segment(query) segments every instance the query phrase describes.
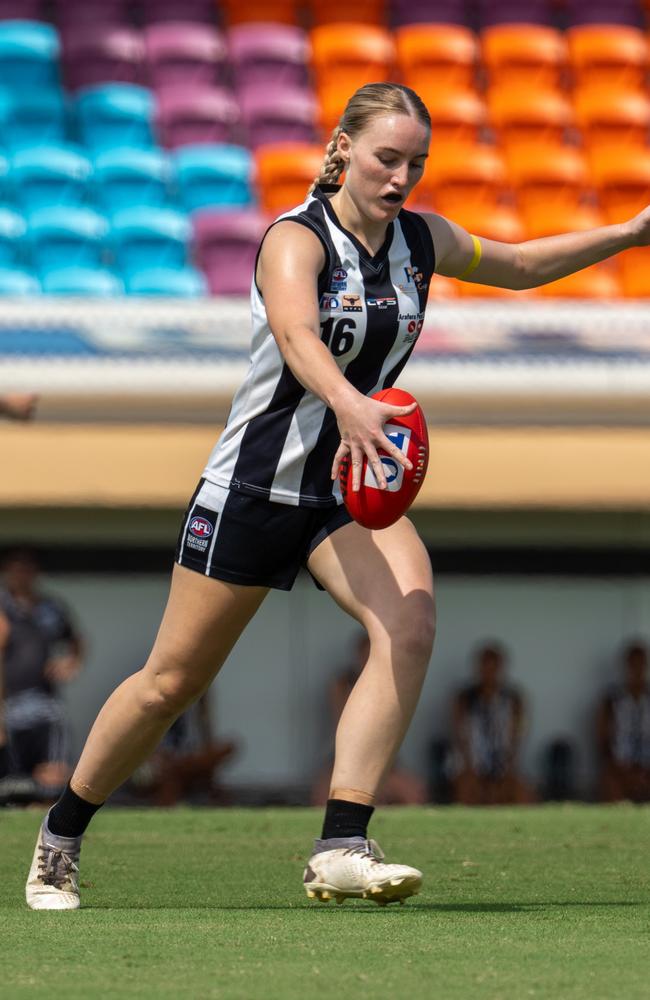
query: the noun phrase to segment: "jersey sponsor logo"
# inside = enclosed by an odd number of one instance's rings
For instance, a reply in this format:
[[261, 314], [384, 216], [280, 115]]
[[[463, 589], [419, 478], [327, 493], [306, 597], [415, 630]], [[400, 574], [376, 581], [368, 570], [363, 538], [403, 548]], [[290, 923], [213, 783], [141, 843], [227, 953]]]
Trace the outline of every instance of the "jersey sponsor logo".
[[346, 269], [342, 267], [337, 267], [332, 271], [331, 290], [333, 292], [345, 291], [347, 288], [347, 281], [348, 273]]
[[410, 318], [407, 326], [407, 330], [403, 337], [403, 343], [411, 343], [417, 339], [422, 329], [424, 318], [424, 313], [422, 313], [417, 317]]
[[386, 309], [397, 305], [397, 301], [395, 297], [369, 297], [367, 300], [368, 307], [375, 307], [379, 309]]
[[420, 312], [418, 313], [400, 313], [398, 317], [399, 321], [420, 321], [424, 319], [424, 312]]
[[321, 296], [320, 309], [326, 311], [340, 309], [340, 301], [337, 296], [329, 294], [325, 294]]
[[362, 312], [361, 295], [348, 293], [341, 296], [343, 312]]
[[424, 275], [421, 269], [415, 264], [412, 266], [403, 267], [406, 277], [406, 282], [399, 286], [401, 290], [405, 291], [414, 285], [418, 291], [425, 291], [429, 285], [424, 279]]
[[[387, 485], [387, 490], [391, 492], [398, 492], [403, 484], [404, 467], [390, 455], [379, 455], [381, 460]], [[407, 454], [411, 435], [411, 429], [387, 423], [384, 427], [384, 432], [388, 438], [403, 454]], [[367, 464], [364, 485], [371, 488], [380, 489], [371, 466]]]

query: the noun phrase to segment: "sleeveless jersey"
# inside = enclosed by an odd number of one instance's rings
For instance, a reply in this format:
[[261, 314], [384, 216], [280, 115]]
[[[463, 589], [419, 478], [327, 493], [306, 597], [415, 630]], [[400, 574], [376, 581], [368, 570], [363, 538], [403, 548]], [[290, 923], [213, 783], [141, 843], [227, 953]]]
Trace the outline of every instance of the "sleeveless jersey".
[[[276, 222], [289, 219], [314, 231], [325, 250], [325, 263], [318, 280], [321, 339], [326, 344], [345, 377], [363, 394], [369, 395], [394, 384], [412, 352], [424, 319], [429, 284], [436, 263], [429, 229], [421, 216], [403, 209], [388, 227], [385, 242], [374, 256], [340, 224], [328, 197], [339, 189], [337, 185], [322, 185], [301, 205], [279, 217]], [[286, 364], [270, 329], [263, 300], [254, 278], [251, 291], [253, 332], [250, 368], [234, 398], [226, 426], [202, 475], [211, 482], [276, 502], [305, 507], [333, 506], [342, 502], [338, 480], [330, 480], [332, 460], [341, 440], [335, 415], [316, 395], [303, 387]]]

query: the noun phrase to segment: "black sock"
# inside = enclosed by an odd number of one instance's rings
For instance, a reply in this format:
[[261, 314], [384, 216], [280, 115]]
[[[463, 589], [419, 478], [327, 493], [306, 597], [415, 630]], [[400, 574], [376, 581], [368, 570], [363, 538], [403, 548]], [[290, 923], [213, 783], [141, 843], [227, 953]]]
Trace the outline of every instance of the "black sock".
[[47, 826], [50, 832], [56, 836], [76, 838], [83, 834], [93, 816], [103, 803], [97, 804], [90, 803], [80, 797], [73, 791], [68, 783], [58, 802], [51, 809], [47, 818]]
[[0, 778], [6, 777], [10, 772], [10, 763], [8, 747], [5, 745], [0, 746]]
[[357, 837], [367, 838], [367, 827], [375, 807], [339, 799], [329, 799], [327, 803], [321, 840], [322, 839]]

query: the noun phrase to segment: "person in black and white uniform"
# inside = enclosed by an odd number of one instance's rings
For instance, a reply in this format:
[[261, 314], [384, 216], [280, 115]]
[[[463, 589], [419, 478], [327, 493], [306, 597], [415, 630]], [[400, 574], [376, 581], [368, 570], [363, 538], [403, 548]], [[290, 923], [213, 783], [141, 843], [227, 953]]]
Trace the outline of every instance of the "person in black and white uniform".
[[405, 86], [385, 83], [365, 85], [352, 96], [328, 144], [321, 173], [304, 203], [275, 222], [261, 243], [252, 292], [253, 335], [251, 366], [183, 522], [167, 608], [147, 665], [117, 688], [98, 716], [68, 788], [43, 822], [28, 880], [27, 901], [35, 909], [78, 907], [77, 868], [81, 837], [94, 812], [151, 752], [176, 717], [206, 689], [271, 587], [289, 590], [301, 565], [369, 633], [371, 653], [338, 724], [330, 794], [321, 838], [316, 841], [304, 875], [306, 891], [321, 898], [363, 896], [385, 903], [418, 892], [423, 875], [414, 867], [386, 864], [366, 832], [378, 789], [409, 726], [430, 657], [434, 634], [434, 600], [430, 558], [406, 516], [389, 528], [372, 532], [351, 521], [341, 504], [335, 478], [344, 455], [351, 459], [353, 489], [358, 489], [365, 455], [381, 488], [386, 486], [379, 447], [403, 466], [410, 463], [382, 431], [389, 418], [411, 411], [369, 398], [373, 391], [396, 382], [420, 330], [433, 268], [441, 274], [511, 288], [526, 288], [559, 278], [626, 248], [648, 242], [650, 222], [646, 211], [627, 224], [512, 245], [477, 238], [442, 216], [407, 212], [403, 205], [422, 174], [430, 146], [430, 117], [421, 99]]

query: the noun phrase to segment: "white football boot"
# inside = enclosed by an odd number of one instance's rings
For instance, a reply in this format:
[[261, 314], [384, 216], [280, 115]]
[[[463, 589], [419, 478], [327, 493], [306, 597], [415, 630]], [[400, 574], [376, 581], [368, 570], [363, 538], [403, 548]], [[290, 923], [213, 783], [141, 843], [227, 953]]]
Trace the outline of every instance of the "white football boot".
[[304, 886], [308, 897], [324, 902], [334, 899], [340, 904], [346, 899], [353, 897], [371, 900], [382, 906], [392, 902], [403, 903], [404, 899], [418, 893], [421, 887], [423, 876], [419, 870], [403, 865], [383, 863], [384, 854], [375, 841], [357, 837], [315, 841], [315, 853], [308, 861], [304, 874]]
[[48, 831], [46, 819], [40, 829], [33, 858], [26, 885], [26, 900], [29, 907], [36, 910], [58, 910], [79, 908], [80, 904], [78, 879], [81, 838], [67, 838], [53, 835]]

